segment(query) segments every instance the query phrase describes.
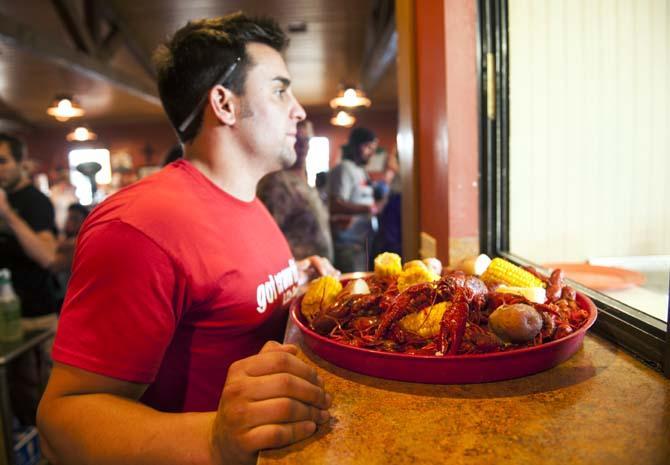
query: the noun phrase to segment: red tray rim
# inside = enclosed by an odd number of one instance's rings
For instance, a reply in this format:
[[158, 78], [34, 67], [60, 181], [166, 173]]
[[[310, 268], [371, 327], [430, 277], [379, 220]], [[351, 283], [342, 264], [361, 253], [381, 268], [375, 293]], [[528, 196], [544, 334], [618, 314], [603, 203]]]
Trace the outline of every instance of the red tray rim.
[[386, 357], [399, 360], [439, 360], [444, 361], [486, 360], [516, 356], [527, 353], [533, 353], [545, 350], [551, 350], [552, 347], [566, 344], [569, 340], [580, 337], [593, 325], [597, 317], [597, 308], [590, 298], [577, 291], [576, 298], [581, 307], [589, 310], [589, 316], [583, 326], [566, 337], [540, 345], [505, 351], [481, 354], [447, 355], [440, 356], [434, 355], [419, 355], [380, 351], [352, 346], [338, 342], [317, 333], [303, 323], [300, 311], [300, 304], [304, 295], [297, 296], [290, 305], [290, 316], [302, 333], [322, 343], [358, 353], [363, 352], [378, 357]]

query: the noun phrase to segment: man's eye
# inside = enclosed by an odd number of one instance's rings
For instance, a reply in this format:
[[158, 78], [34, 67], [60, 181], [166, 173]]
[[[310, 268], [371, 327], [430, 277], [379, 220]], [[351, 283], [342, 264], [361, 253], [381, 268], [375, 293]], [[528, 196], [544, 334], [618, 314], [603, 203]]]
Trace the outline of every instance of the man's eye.
[[286, 89], [282, 88], [275, 90], [276, 95], [281, 96], [282, 96], [286, 93]]

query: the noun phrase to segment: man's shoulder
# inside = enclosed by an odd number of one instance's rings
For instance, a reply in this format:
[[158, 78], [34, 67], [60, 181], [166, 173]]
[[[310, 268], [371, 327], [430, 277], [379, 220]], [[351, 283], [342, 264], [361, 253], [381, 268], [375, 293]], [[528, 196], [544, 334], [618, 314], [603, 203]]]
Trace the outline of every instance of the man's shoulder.
[[15, 193], [13, 197], [20, 201], [24, 201], [35, 202], [45, 204], [51, 204], [48, 196], [43, 193], [31, 184], [29, 184]]
[[112, 195], [95, 208], [91, 215], [91, 221], [99, 221], [119, 220], [132, 224], [149, 220], [156, 217], [167, 216], [171, 218], [197, 210], [198, 196], [196, 183], [186, 174], [177, 170], [167, 168], [129, 186]]
[[8, 199], [13, 208], [18, 214], [22, 218], [34, 229], [38, 231], [54, 228], [54, 208], [49, 198], [31, 184], [9, 195]]

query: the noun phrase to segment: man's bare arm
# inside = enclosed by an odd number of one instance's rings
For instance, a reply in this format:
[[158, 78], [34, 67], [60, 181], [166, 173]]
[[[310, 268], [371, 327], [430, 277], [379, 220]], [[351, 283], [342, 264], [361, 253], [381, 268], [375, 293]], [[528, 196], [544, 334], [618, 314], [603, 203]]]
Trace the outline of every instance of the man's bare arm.
[[46, 457], [55, 465], [159, 464], [254, 464], [258, 450], [284, 446], [305, 439], [314, 433], [317, 424], [327, 421], [331, 401], [315, 371], [295, 356], [297, 348], [268, 341], [259, 354], [239, 361], [230, 366], [218, 412], [169, 414], [157, 411], [137, 402], [147, 386], [114, 379], [56, 363], [38, 410], [38, 424]]
[[35, 232], [17, 213], [13, 211], [7, 200], [4, 190], [0, 189], [0, 217], [5, 220], [16, 236], [18, 241], [26, 254], [37, 263], [44, 268], [49, 267], [55, 259], [57, 243], [52, 231], [45, 231]]
[[172, 414], [159, 412], [137, 402], [147, 386], [122, 381], [61, 364], [56, 363], [38, 410], [38, 423], [43, 451], [49, 462], [56, 465], [104, 464], [207, 464], [214, 463], [210, 455], [210, 433], [216, 412], [206, 413]]
[[332, 197], [330, 201], [330, 214], [376, 214], [377, 211], [374, 205], [359, 204], [347, 201], [337, 197]]

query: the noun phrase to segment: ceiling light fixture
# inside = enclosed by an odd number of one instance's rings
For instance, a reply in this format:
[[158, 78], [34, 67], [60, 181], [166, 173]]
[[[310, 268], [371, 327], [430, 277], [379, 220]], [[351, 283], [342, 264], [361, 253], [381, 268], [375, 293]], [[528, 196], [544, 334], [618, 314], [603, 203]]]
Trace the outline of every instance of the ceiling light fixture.
[[336, 126], [347, 127], [351, 127], [356, 122], [356, 118], [345, 111], [341, 110], [330, 120], [331, 124]]
[[98, 135], [96, 134], [85, 126], [79, 126], [69, 133], [66, 137], [67, 140], [72, 142], [76, 141], [77, 142], [82, 142], [96, 140]]
[[361, 90], [351, 86], [342, 89], [338, 92], [338, 96], [330, 101], [330, 106], [335, 109], [343, 107], [346, 108], [367, 107], [371, 107], [371, 100], [366, 97], [365, 93]]
[[51, 105], [47, 110], [47, 114], [51, 115], [57, 120], [63, 122], [68, 120], [71, 118], [80, 117], [84, 115], [84, 111], [77, 103], [73, 101], [72, 97], [65, 95], [60, 95], [55, 98]]

